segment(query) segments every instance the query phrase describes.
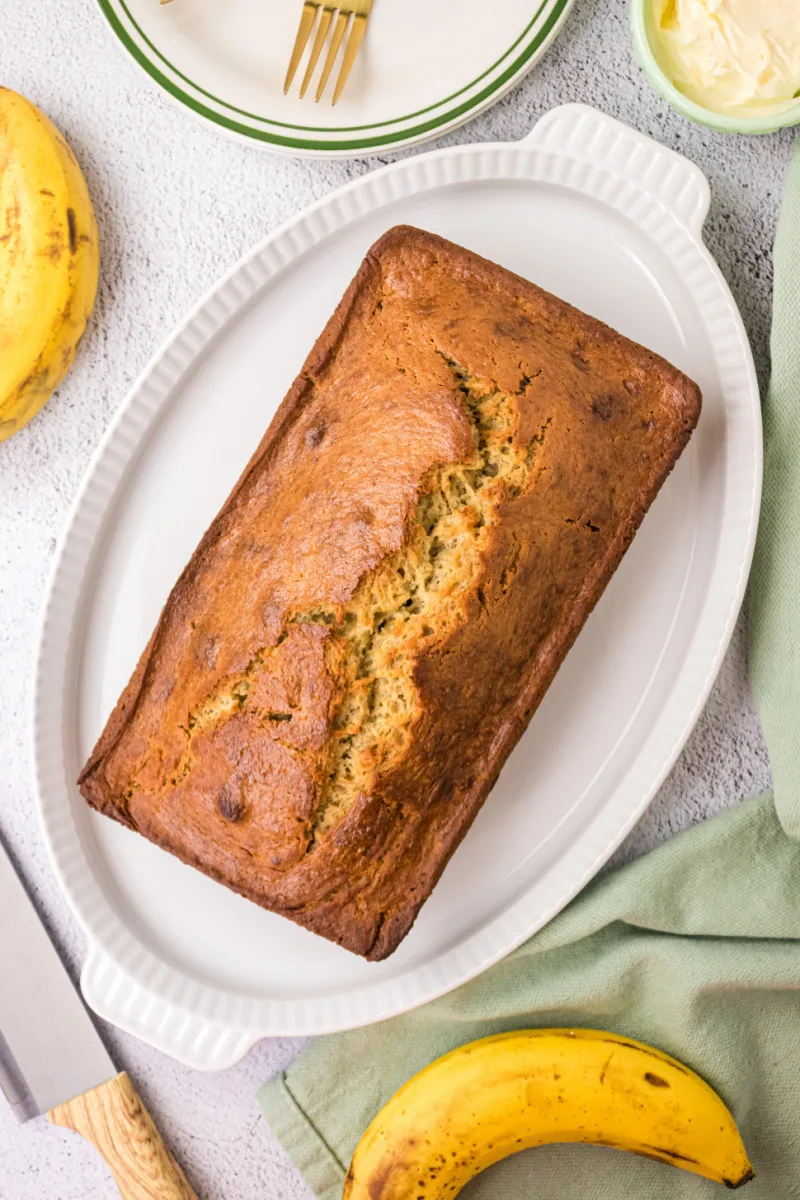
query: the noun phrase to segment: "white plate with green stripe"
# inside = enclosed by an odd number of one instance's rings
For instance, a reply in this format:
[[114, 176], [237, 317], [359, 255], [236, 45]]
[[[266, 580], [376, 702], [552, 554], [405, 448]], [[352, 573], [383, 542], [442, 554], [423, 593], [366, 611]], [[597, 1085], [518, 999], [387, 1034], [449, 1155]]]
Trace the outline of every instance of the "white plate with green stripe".
[[440, 136], [468, 121], [496, 101], [532, 68], [559, 30], [574, 0], [508, 0], [488, 7], [484, 0], [452, 0], [436, 5], [424, 0], [375, 0], [369, 28], [344, 93], [335, 107], [330, 102], [331, 87], [318, 104], [310, 94], [299, 100], [297, 79], [288, 96], [281, 90], [300, 15], [301, 0], [226, 0], [177, 0], [167, 5], [154, 0], [97, 0], [112, 29], [133, 58], [162, 89], [197, 116], [236, 137], [287, 154], [327, 157], [369, 156], [403, 148]]

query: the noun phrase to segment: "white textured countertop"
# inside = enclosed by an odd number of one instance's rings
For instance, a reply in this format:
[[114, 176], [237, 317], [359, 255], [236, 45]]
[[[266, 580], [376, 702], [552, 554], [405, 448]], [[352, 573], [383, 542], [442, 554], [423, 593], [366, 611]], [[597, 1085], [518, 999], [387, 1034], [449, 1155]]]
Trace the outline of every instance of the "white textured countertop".
[[[0, 82], [36, 101], [63, 130], [84, 167], [96, 208], [104, 253], [97, 312], [71, 375], [39, 416], [0, 450], [0, 832], [75, 979], [83, 956], [82, 938], [49, 872], [33, 809], [28, 731], [35, 629], [55, 540], [92, 451], [135, 376], [186, 309], [255, 241], [306, 204], [372, 164], [290, 160], [235, 143], [203, 126], [160, 94], [114, 42], [94, 0], [37, 0], [36, 6], [4, 3], [0, 43]], [[578, 0], [564, 30], [535, 72], [495, 108], [448, 139], [457, 142], [516, 139], [526, 133], [540, 114], [557, 104], [577, 100], [594, 104], [689, 156], [711, 181], [713, 201], [706, 236], [743, 312], [763, 385], [766, 376], [771, 284], [771, 245], [792, 135], [788, 132], [758, 139], [724, 136], [686, 124], [653, 95], [632, 58], [624, 0]], [[196, 1074], [110, 1027], [103, 1028], [117, 1065], [129, 1069], [166, 1138], [183, 1164], [201, 1200], [306, 1197], [306, 1189], [259, 1115], [253, 1093], [262, 1080], [289, 1060], [298, 1043], [263, 1042], [234, 1070], [214, 1076]], [[708, 705], [676, 768], [616, 859], [629, 856], [768, 785], [770, 769], [749, 693], [740, 625]], [[78, 1136], [37, 1121], [18, 1127], [0, 1099], [0, 1200], [110, 1200], [118, 1194], [102, 1161]]]

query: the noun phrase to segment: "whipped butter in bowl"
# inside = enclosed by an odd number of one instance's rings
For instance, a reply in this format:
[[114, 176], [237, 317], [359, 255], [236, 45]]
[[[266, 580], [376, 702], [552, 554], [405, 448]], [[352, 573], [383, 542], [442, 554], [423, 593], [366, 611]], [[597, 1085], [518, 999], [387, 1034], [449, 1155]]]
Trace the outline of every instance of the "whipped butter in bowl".
[[652, 83], [683, 115], [722, 130], [738, 132], [765, 132], [800, 121], [800, 0], [632, 0], [631, 19], [637, 54]]

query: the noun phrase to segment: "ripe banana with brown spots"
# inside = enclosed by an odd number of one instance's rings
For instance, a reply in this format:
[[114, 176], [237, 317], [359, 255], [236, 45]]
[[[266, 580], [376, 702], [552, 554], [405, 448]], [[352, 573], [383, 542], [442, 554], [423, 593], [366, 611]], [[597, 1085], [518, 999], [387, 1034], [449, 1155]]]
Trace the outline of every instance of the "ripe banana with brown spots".
[[578, 1142], [611, 1146], [665, 1162], [736, 1189], [753, 1178], [752, 1168], [733, 1118], [717, 1094], [694, 1072], [661, 1052], [631, 1039], [593, 1030], [547, 1029], [511, 1032], [470, 1043], [438, 1059], [407, 1082], [388, 1102], [366, 1131], [356, 1149], [344, 1187], [343, 1200], [451, 1200], [471, 1178], [490, 1165], [520, 1150], [549, 1143]]
[[92, 310], [97, 288], [99, 261], [97, 229], [87, 186], [73, 153], [58, 130], [36, 106], [13, 91], [0, 87], [0, 441], [12, 435], [37, 413], [68, 370]]

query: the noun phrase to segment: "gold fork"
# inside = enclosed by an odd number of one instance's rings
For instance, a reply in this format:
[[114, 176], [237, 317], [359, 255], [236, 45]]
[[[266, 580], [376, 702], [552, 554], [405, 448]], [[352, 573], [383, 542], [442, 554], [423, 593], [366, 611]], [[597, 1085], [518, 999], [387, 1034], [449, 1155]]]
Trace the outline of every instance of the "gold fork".
[[284, 95], [289, 89], [319, 13], [315, 37], [299, 94], [301, 98], [305, 95], [327, 37], [335, 12], [336, 20], [315, 97], [318, 102], [324, 91], [346, 32], [348, 36], [339, 73], [333, 93], [332, 104], [337, 102], [343, 90], [365, 32], [373, 0], [321, 0], [304, 0], [299, 26], [283, 88]]

